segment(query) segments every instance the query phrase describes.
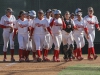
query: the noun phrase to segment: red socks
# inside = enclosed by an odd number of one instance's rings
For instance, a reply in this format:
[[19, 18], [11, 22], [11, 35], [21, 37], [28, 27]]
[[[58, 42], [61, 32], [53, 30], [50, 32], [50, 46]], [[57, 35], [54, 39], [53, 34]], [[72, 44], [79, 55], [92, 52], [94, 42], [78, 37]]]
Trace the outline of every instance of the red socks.
[[6, 52], [4, 52], [4, 59], [6, 59]]
[[77, 48], [77, 58], [82, 56], [82, 52], [81, 48]]
[[43, 50], [44, 53], [43, 53], [46, 58], [48, 55], [48, 50], [46, 49]]
[[33, 52], [33, 58], [36, 58], [36, 52]]
[[41, 51], [39, 50], [37, 50], [37, 53], [38, 57], [41, 57]]
[[21, 49], [19, 49], [19, 58], [21, 59], [23, 54], [23, 50]]
[[54, 57], [59, 58], [59, 52], [61, 51], [57, 50], [54, 50]]
[[9, 50], [11, 51], [11, 58], [15, 58], [13, 57], [14, 55], [14, 49]]
[[88, 48], [88, 56], [89, 58], [92, 53], [94, 57], [95, 56], [95, 52], [94, 47], [90, 47], [92, 48]]
[[77, 50], [76, 48], [73, 52], [74, 56], [77, 57]]

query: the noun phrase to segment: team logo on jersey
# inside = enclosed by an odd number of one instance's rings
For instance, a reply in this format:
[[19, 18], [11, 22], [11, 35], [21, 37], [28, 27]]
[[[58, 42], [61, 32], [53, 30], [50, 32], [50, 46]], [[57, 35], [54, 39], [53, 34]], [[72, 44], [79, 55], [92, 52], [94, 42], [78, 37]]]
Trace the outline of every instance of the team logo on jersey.
[[4, 21], [4, 24], [12, 24], [13, 22], [8, 21]]
[[95, 23], [91, 21], [86, 21], [90, 24], [95, 24]]
[[35, 25], [38, 27], [45, 27], [45, 24], [41, 24], [37, 23]]
[[56, 22], [53, 24], [56, 26], [61, 26], [63, 25]]

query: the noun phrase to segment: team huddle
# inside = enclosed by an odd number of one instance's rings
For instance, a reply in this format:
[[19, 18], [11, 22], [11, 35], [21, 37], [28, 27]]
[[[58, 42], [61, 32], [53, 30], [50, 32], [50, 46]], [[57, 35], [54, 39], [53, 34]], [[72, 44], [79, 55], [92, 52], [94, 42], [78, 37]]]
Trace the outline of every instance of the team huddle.
[[[18, 55], [19, 53], [19, 61], [22, 62], [24, 61], [29, 62], [29, 55], [32, 50], [32, 55], [34, 62], [49, 61], [51, 61], [48, 57], [49, 50], [51, 49], [53, 44], [54, 44], [54, 48], [53, 61], [56, 62], [60, 62], [59, 53], [60, 55], [60, 46], [62, 42], [63, 44], [63, 49], [64, 55], [63, 59], [66, 61], [72, 61], [72, 59], [82, 60], [84, 59], [82, 56], [82, 48], [84, 47], [85, 43], [84, 37], [87, 39], [88, 43], [88, 60], [94, 60], [98, 57], [95, 53], [94, 44], [93, 44], [95, 37], [95, 26], [100, 32], [100, 29], [97, 17], [93, 15], [94, 13], [94, 11], [92, 7], [89, 7], [88, 10], [88, 15], [86, 15], [83, 19], [82, 14], [82, 10], [79, 8], [78, 7], [75, 11], [75, 15], [73, 12], [71, 15], [69, 11], [66, 11], [64, 17], [62, 16], [61, 18], [61, 11], [57, 9], [52, 9], [54, 10], [49, 9], [48, 8], [44, 14], [44, 11], [40, 9], [37, 13], [38, 18], [37, 16], [36, 18], [36, 12], [33, 10], [26, 12], [23, 10], [20, 11], [19, 14], [17, 21], [14, 15], [12, 15], [13, 11], [12, 8], [8, 8], [6, 9], [6, 13], [5, 15], [1, 17], [0, 26], [2, 29], [3, 27], [3, 35], [4, 45], [3, 47], [4, 57], [3, 61], [5, 62], [7, 59], [6, 55], [9, 41], [10, 41], [11, 60], [13, 62], [15, 61], [14, 54], [14, 40], [16, 35], [17, 35], [19, 46]], [[74, 43], [76, 43], [76, 48], [74, 48]]]

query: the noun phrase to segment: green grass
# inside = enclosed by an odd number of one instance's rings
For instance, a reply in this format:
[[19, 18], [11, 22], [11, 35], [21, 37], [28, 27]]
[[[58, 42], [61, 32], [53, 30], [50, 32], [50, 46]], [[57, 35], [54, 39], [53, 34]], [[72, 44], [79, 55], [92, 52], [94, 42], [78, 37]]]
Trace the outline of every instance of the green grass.
[[58, 75], [100, 75], [100, 66], [94, 65], [74, 65], [76, 66], [72, 66], [68, 67], [60, 72]]

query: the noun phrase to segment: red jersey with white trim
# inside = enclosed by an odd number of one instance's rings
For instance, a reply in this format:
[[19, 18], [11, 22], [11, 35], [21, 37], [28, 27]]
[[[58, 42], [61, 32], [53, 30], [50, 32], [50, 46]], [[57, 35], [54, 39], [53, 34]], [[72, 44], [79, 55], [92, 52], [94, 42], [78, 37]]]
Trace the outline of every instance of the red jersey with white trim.
[[46, 32], [46, 28], [50, 26], [49, 25], [48, 21], [44, 18], [41, 20], [37, 18], [33, 20], [32, 28], [33, 27], [34, 28], [34, 32], [32, 33], [37, 34], [45, 34]]
[[79, 30], [74, 30], [74, 34], [83, 34], [84, 32], [84, 28], [86, 28], [86, 25], [84, 25], [84, 21], [83, 18], [79, 21], [78, 19], [74, 20], [75, 25], [78, 29]]
[[95, 25], [98, 24], [98, 20], [96, 16], [92, 15], [94, 16], [90, 17], [88, 15], [84, 17], [84, 25], [86, 25], [88, 29], [95, 29]]
[[57, 34], [61, 33], [62, 27], [63, 27], [63, 23], [61, 18], [56, 19], [54, 21], [54, 25], [52, 27], [52, 32], [53, 34]]
[[[14, 15], [12, 15], [9, 17], [8, 18], [5, 14], [4, 16], [2, 16], [0, 23], [0, 24], [5, 26], [9, 26], [13, 27], [16, 21], [16, 19]], [[10, 28], [3, 28], [4, 32], [10, 32]]]
[[20, 19], [19, 18], [16, 22], [16, 26], [15, 24], [14, 28], [18, 29], [18, 34], [28, 34], [28, 32], [29, 22], [28, 21], [25, 17], [23, 21]]

